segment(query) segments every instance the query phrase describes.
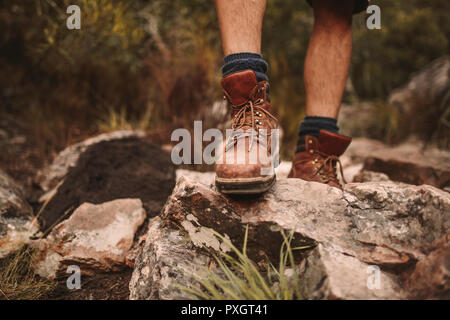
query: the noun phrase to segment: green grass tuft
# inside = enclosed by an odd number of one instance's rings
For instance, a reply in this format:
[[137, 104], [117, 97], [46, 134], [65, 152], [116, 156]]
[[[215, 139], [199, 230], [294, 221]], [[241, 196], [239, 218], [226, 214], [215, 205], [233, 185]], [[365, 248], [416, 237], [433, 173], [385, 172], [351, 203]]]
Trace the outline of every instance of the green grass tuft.
[[306, 249], [312, 246], [308, 246], [293, 248], [291, 246], [291, 241], [293, 237], [293, 231], [287, 236], [281, 231], [284, 240], [280, 250], [280, 259], [278, 268], [269, 262], [265, 272], [261, 272], [256, 265], [247, 255], [248, 226], [247, 226], [242, 250], [240, 250], [233, 245], [230, 240], [213, 230], [214, 235], [230, 248], [234, 256], [221, 251], [212, 254], [219, 268], [215, 270], [205, 270], [203, 278], [193, 277], [200, 286], [196, 288], [179, 287], [194, 299], [215, 300], [297, 300], [302, 299], [299, 283], [299, 276], [295, 267], [293, 251]]

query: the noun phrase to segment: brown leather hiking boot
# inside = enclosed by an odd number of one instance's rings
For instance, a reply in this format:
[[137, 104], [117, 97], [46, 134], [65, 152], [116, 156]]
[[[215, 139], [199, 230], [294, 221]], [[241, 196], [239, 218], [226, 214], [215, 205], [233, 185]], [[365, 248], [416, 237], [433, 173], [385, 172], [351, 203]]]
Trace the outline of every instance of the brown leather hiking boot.
[[258, 194], [267, 191], [275, 182], [274, 164], [273, 157], [278, 155], [271, 155], [272, 135], [276, 138], [274, 129], [278, 128], [277, 119], [269, 113], [270, 103], [267, 99], [268, 82], [264, 81], [258, 82], [253, 71], [247, 70], [226, 76], [222, 81], [225, 97], [229, 102], [232, 119], [232, 130], [221, 149], [222, 153], [217, 156], [216, 167], [216, 186], [220, 192], [228, 194]]
[[342, 187], [337, 176], [336, 167], [338, 162], [340, 166], [341, 175], [345, 183], [341, 164], [338, 157], [343, 154], [351, 142], [351, 138], [334, 133], [325, 130], [321, 130], [317, 138], [313, 136], [306, 136], [304, 147], [305, 151], [296, 153], [292, 164], [292, 168], [287, 178], [299, 178], [308, 181], [314, 181], [327, 184], [330, 186], [342, 189]]

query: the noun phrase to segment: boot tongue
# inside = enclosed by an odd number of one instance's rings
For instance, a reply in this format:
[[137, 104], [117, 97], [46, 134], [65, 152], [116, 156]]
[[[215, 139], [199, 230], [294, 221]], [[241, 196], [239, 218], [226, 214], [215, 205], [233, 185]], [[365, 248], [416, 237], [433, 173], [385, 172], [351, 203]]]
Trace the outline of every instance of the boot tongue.
[[331, 155], [339, 156], [343, 154], [349, 145], [352, 139], [349, 137], [341, 135], [325, 130], [320, 130], [318, 137], [319, 143], [319, 147], [320, 151], [326, 154]]
[[235, 73], [234, 73], [222, 79], [221, 83], [225, 93], [230, 102], [234, 106], [238, 106], [242, 105], [246, 103], [250, 100], [257, 83], [256, 74], [251, 70], [247, 70]]

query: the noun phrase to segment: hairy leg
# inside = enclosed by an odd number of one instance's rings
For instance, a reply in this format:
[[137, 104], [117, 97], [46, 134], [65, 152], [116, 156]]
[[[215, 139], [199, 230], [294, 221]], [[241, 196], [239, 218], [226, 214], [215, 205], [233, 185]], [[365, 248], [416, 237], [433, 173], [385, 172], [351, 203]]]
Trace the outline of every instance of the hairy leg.
[[262, 23], [266, 5], [266, 0], [215, 0], [216, 8], [221, 32], [222, 44], [225, 57], [230, 54], [244, 52], [261, 53], [261, 43]]
[[313, 5], [315, 22], [306, 57], [304, 72], [304, 80], [306, 92], [306, 116], [317, 116], [333, 118], [337, 118], [346, 81], [350, 62], [352, 46], [352, 35], [351, 24], [354, 0], [337, 1], [335, 0], [314, 0]]

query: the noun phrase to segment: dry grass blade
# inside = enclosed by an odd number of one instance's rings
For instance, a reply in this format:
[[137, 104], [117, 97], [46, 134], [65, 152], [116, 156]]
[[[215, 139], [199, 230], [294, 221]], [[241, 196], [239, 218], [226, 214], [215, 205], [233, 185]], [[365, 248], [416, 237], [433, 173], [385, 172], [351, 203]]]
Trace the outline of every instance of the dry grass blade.
[[0, 297], [9, 300], [33, 300], [41, 298], [54, 289], [56, 284], [36, 277], [32, 269], [32, 264], [34, 256], [34, 251], [25, 245], [16, 252], [0, 261]]

